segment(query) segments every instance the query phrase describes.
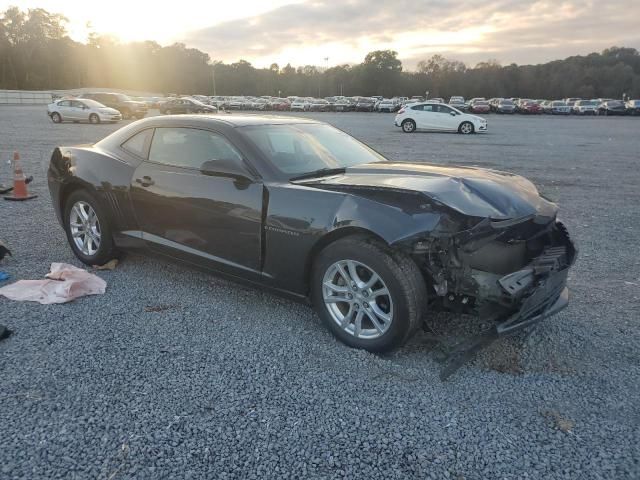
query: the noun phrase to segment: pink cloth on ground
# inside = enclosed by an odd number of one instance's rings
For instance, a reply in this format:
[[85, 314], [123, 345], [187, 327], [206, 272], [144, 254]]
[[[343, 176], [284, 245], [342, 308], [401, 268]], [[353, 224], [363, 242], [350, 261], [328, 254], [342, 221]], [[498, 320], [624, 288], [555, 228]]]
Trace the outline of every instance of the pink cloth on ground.
[[22, 301], [34, 301], [43, 304], [65, 303], [86, 295], [104, 294], [106, 290], [106, 283], [103, 279], [80, 268], [64, 263], [51, 263], [51, 272], [46, 275], [47, 280], [21, 280], [0, 289], [0, 294], [11, 300]]

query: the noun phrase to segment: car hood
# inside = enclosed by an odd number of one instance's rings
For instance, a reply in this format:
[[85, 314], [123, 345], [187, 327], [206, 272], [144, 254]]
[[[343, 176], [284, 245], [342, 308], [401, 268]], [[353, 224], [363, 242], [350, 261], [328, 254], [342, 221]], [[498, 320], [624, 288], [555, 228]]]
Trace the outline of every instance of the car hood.
[[472, 119], [479, 122], [486, 122], [486, 120], [482, 117], [481, 117], [474, 115], [469, 114], [465, 114], [465, 118], [470, 119]]
[[420, 193], [437, 203], [445, 205], [462, 214], [477, 217], [487, 217], [498, 220], [512, 219], [533, 215], [552, 217], [557, 213], [557, 206], [541, 197], [532, 182], [518, 175], [492, 170], [468, 167], [448, 167], [419, 163], [391, 162], [378, 162], [347, 168], [344, 173], [322, 178], [310, 179], [298, 182], [319, 188], [345, 190], [355, 195], [363, 189], [370, 191], [380, 189], [403, 190]]

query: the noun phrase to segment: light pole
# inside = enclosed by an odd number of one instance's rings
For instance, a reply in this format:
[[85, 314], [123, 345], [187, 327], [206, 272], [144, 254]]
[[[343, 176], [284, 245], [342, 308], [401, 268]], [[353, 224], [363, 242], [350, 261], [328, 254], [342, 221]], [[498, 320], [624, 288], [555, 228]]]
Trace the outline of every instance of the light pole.
[[215, 63], [212, 67], [212, 74], [213, 92], [213, 96], [216, 96], [216, 89], [215, 72]]

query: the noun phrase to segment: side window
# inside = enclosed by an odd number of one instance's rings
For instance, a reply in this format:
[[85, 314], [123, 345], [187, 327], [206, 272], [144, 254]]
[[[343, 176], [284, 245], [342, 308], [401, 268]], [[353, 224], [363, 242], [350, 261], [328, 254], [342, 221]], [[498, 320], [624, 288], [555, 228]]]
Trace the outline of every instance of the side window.
[[437, 110], [438, 105], [430, 104], [425, 104], [427, 105], [423, 105], [423, 111], [430, 112], [438, 111]]
[[82, 102], [78, 101], [71, 101], [71, 107], [83, 109], [81, 108], [84, 108], [84, 104]]
[[163, 164], [200, 170], [205, 162], [213, 162], [223, 160], [242, 164], [242, 155], [226, 139], [221, 136], [209, 131], [189, 128], [156, 128], [149, 154], [149, 161]]
[[122, 148], [128, 152], [143, 158], [146, 158], [147, 149], [153, 133], [153, 129], [146, 129], [130, 138], [121, 145]]
[[453, 110], [447, 106], [443, 105], [438, 105], [438, 110], [436, 110], [440, 113], [449, 114], [453, 112]]
[[71, 102], [67, 100], [59, 102], [58, 101], [58, 106], [64, 107], [68, 107], [71, 106]]
[[423, 105], [416, 105], [411, 107], [412, 110], [423, 111], [425, 106]]

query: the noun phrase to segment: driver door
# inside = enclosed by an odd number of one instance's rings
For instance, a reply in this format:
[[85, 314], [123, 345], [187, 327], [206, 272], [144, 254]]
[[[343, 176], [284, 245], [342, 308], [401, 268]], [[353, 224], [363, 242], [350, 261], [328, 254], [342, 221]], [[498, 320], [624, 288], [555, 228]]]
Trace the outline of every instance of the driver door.
[[445, 105], [433, 105], [433, 109], [434, 111], [433, 115], [438, 119], [434, 122], [438, 129], [443, 130], [450, 130], [457, 131], [459, 120], [458, 116], [454, 110]]
[[70, 109], [71, 115], [68, 117], [74, 120], [88, 120], [89, 113], [89, 108], [85, 106], [82, 102], [76, 100], [72, 100]]
[[[155, 128], [149, 149], [148, 160], [141, 163], [134, 173], [131, 185], [131, 196], [133, 207], [143, 238], [151, 249], [196, 264], [233, 274], [259, 273], [261, 257], [261, 219], [263, 192], [263, 184], [249, 173], [241, 153], [223, 136], [213, 131], [190, 128], [167, 128]], [[230, 175], [229, 165], [237, 165], [237, 172], [246, 172], [245, 176]]]

